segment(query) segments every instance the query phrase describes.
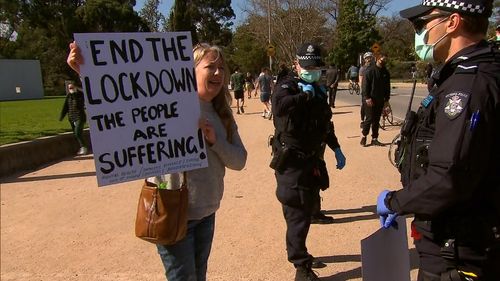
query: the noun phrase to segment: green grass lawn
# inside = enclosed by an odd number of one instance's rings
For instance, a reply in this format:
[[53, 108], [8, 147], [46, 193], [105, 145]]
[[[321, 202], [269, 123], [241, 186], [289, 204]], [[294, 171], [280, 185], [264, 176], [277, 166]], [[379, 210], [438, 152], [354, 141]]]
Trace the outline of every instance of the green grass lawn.
[[43, 99], [37, 100], [9, 101], [4, 101], [0, 102], [0, 145], [22, 141], [31, 140], [43, 136], [55, 135], [63, 132], [72, 131], [66, 115], [64, 121], [59, 121], [59, 117], [65, 98], [64, 96], [58, 96], [56, 97], [47, 97]]

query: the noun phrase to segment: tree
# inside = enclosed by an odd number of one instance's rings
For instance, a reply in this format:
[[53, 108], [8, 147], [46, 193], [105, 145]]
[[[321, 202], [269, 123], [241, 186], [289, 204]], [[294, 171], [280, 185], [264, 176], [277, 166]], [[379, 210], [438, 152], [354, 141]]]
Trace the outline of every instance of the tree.
[[398, 16], [396, 17], [382, 17], [378, 19], [377, 29], [381, 35], [380, 44], [383, 45], [383, 52], [387, 54], [391, 60], [410, 61], [415, 60], [414, 47], [414, 29], [409, 21]]
[[193, 43], [204, 42], [225, 46], [229, 44], [232, 38], [231, 28], [233, 24], [230, 20], [235, 17], [234, 12], [231, 7], [231, 0], [176, 0], [171, 12], [169, 20], [169, 30], [174, 31], [191, 31], [193, 39]]
[[180, 0], [182, 1], [175, 1], [174, 5], [172, 8], [168, 22], [168, 30], [173, 31], [190, 31], [192, 37], [193, 45], [198, 42], [198, 38], [195, 25], [192, 19], [193, 12], [190, 10], [192, 6], [190, 2]]
[[[341, 0], [326, 0], [322, 2], [321, 9], [330, 16], [330, 19], [336, 22], [339, 14], [340, 9], [339, 8], [341, 4]], [[365, 0], [364, 3], [366, 7], [365, 9], [366, 13], [377, 15], [380, 11], [385, 9], [392, 0]]]
[[[275, 0], [271, 1], [265, 0], [251, 0], [251, 7], [248, 18], [249, 31], [255, 39], [260, 45], [260, 48], [264, 54], [269, 40], [276, 50], [274, 61], [280, 61], [289, 64], [295, 59], [296, 49], [301, 43], [310, 42], [316, 43], [325, 48], [331, 31], [328, 27], [327, 22], [327, 16], [321, 8], [323, 1], [319, 0]], [[270, 16], [271, 39], [269, 36], [268, 16]]]
[[[134, 0], [76, 0], [54, 1], [24, 0], [0, 0], [2, 5], [0, 16], [0, 21], [5, 24], [19, 35], [14, 42], [2, 37], [1, 42], [0, 57], [12, 59], [36, 59], [40, 61], [45, 92], [48, 95], [62, 92], [64, 88], [64, 80], [71, 79], [77, 79], [77, 75], [66, 65], [66, 57], [68, 50], [68, 45], [73, 39], [73, 33], [83, 32], [143, 31], [148, 29], [139, 16], [133, 10]], [[3, 10], [4, 4], [7, 8]]]
[[[334, 46], [329, 55], [329, 61], [333, 61], [344, 69], [349, 65], [358, 63], [359, 54], [363, 53], [369, 50], [372, 45], [380, 39], [380, 36], [375, 28], [376, 16], [367, 4], [362, 0], [339, 0], [337, 24], [337, 28], [334, 36]], [[375, 13], [380, 10], [375, 9]]]
[[233, 40], [229, 48], [229, 58], [230, 64], [238, 65], [243, 72], [259, 73], [261, 68], [267, 65], [267, 61], [268, 59], [266, 55], [265, 48], [260, 44], [258, 39], [252, 31], [248, 22], [241, 25], [237, 28], [233, 37]]
[[163, 14], [159, 12], [159, 5], [161, 4], [161, 0], [146, 0], [144, 5], [139, 14], [143, 20], [148, 26], [150, 31], [158, 32], [163, 30], [164, 25], [166, 20]]
[[86, 26], [87, 32], [124, 32], [145, 31], [149, 31], [147, 25], [133, 9], [136, 1], [124, 0], [87, 0], [84, 5], [80, 6], [77, 10], [77, 14], [83, 21]]

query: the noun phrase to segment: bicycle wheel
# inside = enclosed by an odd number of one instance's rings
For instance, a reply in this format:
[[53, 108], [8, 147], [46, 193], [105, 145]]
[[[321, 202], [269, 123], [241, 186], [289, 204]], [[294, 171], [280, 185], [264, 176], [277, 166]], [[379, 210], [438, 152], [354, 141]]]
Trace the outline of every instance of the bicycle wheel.
[[354, 93], [353, 84], [351, 81], [348, 86], [349, 93], [352, 95]]
[[386, 118], [386, 114], [383, 112], [381, 117], [380, 120], [379, 125], [380, 129], [385, 130], [386, 130], [386, 126], [387, 122]]
[[390, 105], [390, 103], [387, 107], [387, 113], [385, 114], [386, 120], [390, 125], [394, 125], [394, 119], [392, 109]]
[[396, 151], [401, 140], [401, 135], [399, 134], [397, 134], [392, 141], [389, 147], [388, 153], [388, 157], [390, 162], [393, 166], [397, 168], [399, 167], [401, 163], [399, 162], [398, 164], [396, 161], [396, 155], [397, 151]]

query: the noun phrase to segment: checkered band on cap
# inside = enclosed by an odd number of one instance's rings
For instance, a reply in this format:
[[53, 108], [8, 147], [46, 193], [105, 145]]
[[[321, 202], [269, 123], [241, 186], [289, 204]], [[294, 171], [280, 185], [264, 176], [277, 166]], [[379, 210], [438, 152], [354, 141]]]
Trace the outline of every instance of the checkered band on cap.
[[297, 59], [302, 60], [321, 60], [321, 56], [313, 55], [306, 55], [302, 56], [296, 55]]
[[468, 1], [446, 0], [424, 0], [422, 4], [423, 6], [438, 7], [443, 7], [451, 9], [465, 12], [475, 14], [483, 14], [485, 10], [486, 9], [484, 5], [482, 5], [467, 3]]

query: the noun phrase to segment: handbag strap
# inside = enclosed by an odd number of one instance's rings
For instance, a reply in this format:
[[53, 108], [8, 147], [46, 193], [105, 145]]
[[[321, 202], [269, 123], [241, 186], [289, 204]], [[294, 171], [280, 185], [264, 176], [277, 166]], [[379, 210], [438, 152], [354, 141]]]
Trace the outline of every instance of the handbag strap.
[[181, 188], [187, 188], [187, 173], [188, 172], [184, 171], [182, 173], [182, 181]]

